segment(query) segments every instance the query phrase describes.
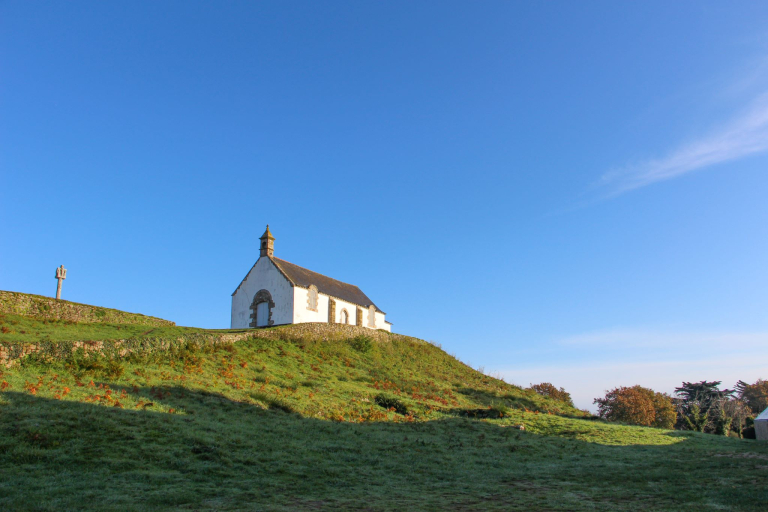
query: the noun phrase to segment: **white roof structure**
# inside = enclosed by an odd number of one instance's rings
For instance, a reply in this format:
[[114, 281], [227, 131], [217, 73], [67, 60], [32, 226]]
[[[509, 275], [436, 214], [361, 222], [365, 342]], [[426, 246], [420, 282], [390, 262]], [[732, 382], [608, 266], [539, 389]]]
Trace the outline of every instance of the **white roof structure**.
[[768, 441], [768, 408], [755, 418], [755, 431], [757, 440], [761, 440]]

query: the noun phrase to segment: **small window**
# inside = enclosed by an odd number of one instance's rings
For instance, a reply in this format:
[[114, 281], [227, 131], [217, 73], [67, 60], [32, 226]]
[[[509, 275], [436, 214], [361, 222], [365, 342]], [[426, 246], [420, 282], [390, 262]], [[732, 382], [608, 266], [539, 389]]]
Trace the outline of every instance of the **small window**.
[[376, 310], [374, 305], [369, 306], [368, 317], [368, 327], [375, 328], [376, 326], [375, 314]]
[[341, 312], [340, 319], [340, 323], [343, 324], [348, 325], [349, 323], [349, 315], [346, 309], [343, 309]]
[[318, 291], [317, 286], [311, 285], [308, 290], [308, 303], [307, 308], [308, 310], [317, 311], [318, 309]]

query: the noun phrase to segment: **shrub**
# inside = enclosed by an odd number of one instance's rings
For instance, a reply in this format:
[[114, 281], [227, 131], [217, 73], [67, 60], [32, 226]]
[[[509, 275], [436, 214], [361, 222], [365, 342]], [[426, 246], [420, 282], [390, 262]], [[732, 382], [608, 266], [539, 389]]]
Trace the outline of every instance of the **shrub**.
[[493, 403], [489, 408], [489, 412], [492, 417], [496, 417], [501, 418], [509, 415], [510, 410], [505, 404], [501, 403]]
[[[88, 375], [110, 379], [118, 379], [124, 372], [124, 366], [118, 361], [95, 354], [69, 359], [64, 366], [78, 378]], [[25, 360], [25, 364], [34, 364], [44, 361], [35, 354], [34, 354]]]
[[375, 397], [374, 401], [378, 405], [386, 409], [394, 409], [398, 413], [403, 415], [407, 415], [408, 411], [407, 406], [398, 399], [384, 394], [380, 394]]
[[368, 336], [363, 335], [359, 335], [349, 341], [350, 345], [359, 352], [364, 353], [368, 353], [373, 347], [373, 340]]
[[227, 352], [231, 354], [235, 353], [236, 351], [234, 344], [228, 343], [220, 343], [215, 345], [215, 351], [222, 351]]
[[119, 379], [123, 374], [125, 369], [122, 363], [113, 359], [107, 361], [103, 374], [107, 378], [113, 380]]
[[574, 406], [570, 394], [561, 387], [559, 389], [549, 382], [546, 382], [530, 386], [537, 393], [543, 396], [566, 403], [567, 405]]
[[754, 418], [748, 418], [746, 422], [746, 426], [742, 431], [742, 437], [745, 439], [756, 439], [756, 434], [754, 424]]
[[607, 392], [604, 398], [595, 399], [594, 403], [598, 405], [598, 411], [600, 416], [610, 421], [617, 421], [635, 425], [650, 426], [661, 428], [672, 428], [676, 419], [676, 411], [671, 399], [668, 395], [637, 385], [632, 387], [619, 387]]

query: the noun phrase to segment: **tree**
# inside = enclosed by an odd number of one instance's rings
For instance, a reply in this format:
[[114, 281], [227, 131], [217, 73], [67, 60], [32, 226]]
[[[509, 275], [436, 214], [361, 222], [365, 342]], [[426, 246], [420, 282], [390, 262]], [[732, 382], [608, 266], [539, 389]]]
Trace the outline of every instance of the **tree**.
[[722, 414], [731, 419], [730, 426], [731, 431], [734, 432], [737, 437], [742, 438], [744, 437], [744, 430], [748, 425], [748, 420], [752, 418], [752, 412], [746, 402], [740, 399], [732, 399], [722, 403]]
[[675, 389], [675, 394], [687, 403], [695, 403], [699, 405], [703, 408], [709, 408], [720, 400], [730, 398], [735, 392], [735, 390], [719, 390], [720, 381], [702, 381], [697, 383], [683, 382], [682, 386]]
[[663, 428], [672, 428], [675, 422], [676, 414], [671, 398], [666, 394], [656, 392], [650, 389], [637, 385], [630, 387], [619, 387], [607, 392], [604, 398], [598, 398], [593, 402], [598, 405], [598, 411], [600, 416], [611, 421], [618, 421], [630, 424]]
[[768, 407], [768, 380], [758, 379], [754, 384], [748, 384], [740, 379], [735, 388], [738, 396], [751, 410], [754, 415], [758, 415]]
[[727, 403], [732, 400], [735, 390], [719, 389], [720, 381], [702, 381], [697, 383], [683, 382], [682, 386], [675, 389], [677, 410], [677, 429], [688, 430], [725, 435], [730, 431], [736, 409]]
[[655, 418], [652, 426], [659, 428], [670, 429], [674, 427], [676, 421], [677, 415], [676, 409], [672, 401], [672, 399], [668, 394], [664, 393], [653, 392], [653, 401], [655, 413]]
[[570, 394], [561, 387], [559, 389], [549, 382], [546, 382], [530, 386], [531, 388], [539, 394], [565, 403], [573, 407], [574, 405]]
[[705, 428], [709, 425], [709, 410], [707, 409], [702, 410], [701, 406], [697, 404], [693, 404], [688, 407], [678, 403], [678, 410], [676, 428], [680, 430], [690, 430], [698, 432], [704, 432]]

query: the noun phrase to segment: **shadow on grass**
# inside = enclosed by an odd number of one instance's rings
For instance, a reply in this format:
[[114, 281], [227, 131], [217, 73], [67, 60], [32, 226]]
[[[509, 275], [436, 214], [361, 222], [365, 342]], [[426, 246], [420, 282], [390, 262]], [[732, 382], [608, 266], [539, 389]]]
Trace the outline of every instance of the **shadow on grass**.
[[[538, 436], [487, 422], [456, 418], [417, 423], [338, 423], [234, 401], [219, 394], [179, 387], [135, 388], [109, 384], [115, 396], [124, 392], [141, 407], [133, 409], [43, 398], [17, 392], [0, 393], [5, 403], [0, 404], [0, 509], [47, 510], [73, 509], [138, 510], [170, 508], [284, 510], [331, 508], [381, 510], [423, 509], [498, 510], [562, 509], [567, 510], [677, 510], [693, 504], [714, 503], [749, 511], [768, 498], [768, 486], [755, 484], [754, 466], [723, 457], [712, 459], [713, 448], [699, 436], [680, 434], [687, 446], [604, 446], [574, 439]], [[720, 469], [722, 484], [710, 477]], [[691, 463], [706, 455], [707, 465]]]
[[[546, 400], [542, 398], [538, 401], [533, 400], [524, 396], [505, 394], [500, 395], [496, 393], [487, 390], [467, 387], [464, 387], [457, 390], [457, 392], [471, 399], [475, 402], [490, 407], [501, 405], [513, 409], [543, 412], [547, 412], [551, 409], [558, 409], [557, 405], [542, 403]], [[492, 417], [488, 412], [481, 409], [456, 409], [451, 412], [462, 416], [479, 417], [481, 418]], [[585, 416], [577, 416], [573, 414], [567, 414], [555, 412], [559, 416], [571, 418], [581, 418]], [[560, 405], [564, 407], [565, 403]]]

